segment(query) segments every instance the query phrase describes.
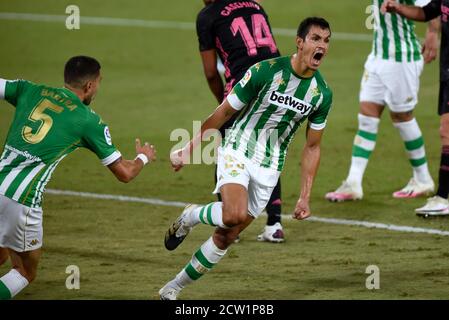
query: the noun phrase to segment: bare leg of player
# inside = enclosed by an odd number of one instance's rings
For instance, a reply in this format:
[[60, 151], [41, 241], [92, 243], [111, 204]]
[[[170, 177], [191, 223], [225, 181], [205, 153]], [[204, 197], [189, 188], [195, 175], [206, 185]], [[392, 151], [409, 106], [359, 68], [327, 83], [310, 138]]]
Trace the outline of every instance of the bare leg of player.
[[9, 258], [9, 254], [7, 249], [5, 248], [0, 248], [0, 266], [7, 262], [8, 258]]
[[194, 254], [192, 258], [181, 272], [178, 273], [174, 279], [170, 281], [159, 291], [161, 300], [176, 300], [178, 294], [184, 287], [198, 279], [210, 270], [213, 266], [219, 262], [226, 253], [228, 248], [238, 236], [254, 219], [248, 213], [248, 194], [246, 188], [239, 184], [226, 184], [220, 188], [220, 190], [223, 202], [216, 202], [203, 207], [195, 208], [182, 215], [182, 220], [178, 223], [189, 223], [192, 227], [200, 221], [206, 224], [217, 226], [214, 233]]
[[39, 260], [41, 253], [41, 249], [39, 249], [27, 252], [18, 252], [8, 249], [8, 251], [13, 267], [7, 274], [0, 278], [0, 299], [11, 299], [26, 287], [30, 283], [35, 279]]

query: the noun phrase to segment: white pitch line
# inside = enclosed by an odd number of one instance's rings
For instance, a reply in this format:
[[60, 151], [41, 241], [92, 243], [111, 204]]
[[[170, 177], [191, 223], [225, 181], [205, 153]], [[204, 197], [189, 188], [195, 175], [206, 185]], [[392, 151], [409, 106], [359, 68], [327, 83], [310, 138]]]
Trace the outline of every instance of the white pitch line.
[[[190, 22], [167, 21], [153, 20], [130, 19], [106, 17], [97, 17], [81, 16], [81, 24], [92, 25], [114, 26], [137, 27], [159, 29], [192, 30], [196, 29], [195, 23]], [[33, 14], [35, 13], [14, 13], [0, 12], [0, 20], [26, 21], [55, 22], [62, 23], [66, 21], [67, 16], [63, 15]], [[368, 41], [372, 41], [372, 34], [332, 32], [332, 39], [346, 41], [360, 41], [364, 42]], [[296, 36], [296, 29], [278, 28], [273, 28], [273, 33], [277, 36]]]
[[[391, 231], [415, 233], [421, 233], [445, 236], [449, 236], [449, 231], [434, 229], [413, 227], [371, 222], [353, 220], [329, 218], [324, 218], [313, 216], [305, 220], [307, 221], [341, 225], [346, 225], [388, 230]], [[185, 202], [169, 201], [153, 198], [149, 198], [133, 197], [121, 195], [100, 194], [87, 192], [82, 192], [63, 190], [48, 189], [46, 193], [55, 195], [72, 196], [97, 199], [122, 201], [123, 202], [133, 202], [164, 206], [177, 207], [183, 207], [187, 205]], [[282, 214], [282, 219], [292, 219], [291, 215]]]

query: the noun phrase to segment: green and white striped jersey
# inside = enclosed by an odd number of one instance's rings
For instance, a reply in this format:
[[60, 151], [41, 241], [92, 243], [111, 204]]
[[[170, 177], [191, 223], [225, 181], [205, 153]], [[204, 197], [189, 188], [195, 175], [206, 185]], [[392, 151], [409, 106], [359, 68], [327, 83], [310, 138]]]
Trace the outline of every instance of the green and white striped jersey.
[[[415, 33], [415, 25], [413, 21], [405, 18], [395, 13], [388, 13], [384, 15], [380, 12], [380, 8], [384, 0], [373, 0], [374, 36], [372, 50], [372, 55], [385, 60], [390, 60], [398, 62], [408, 62], [417, 61], [422, 59], [420, 42]], [[397, 0], [400, 4], [423, 6], [430, 2], [430, 0]]]
[[261, 166], [279, 171], [282, 171], [285, 161], [288, 147], [300, 125], [308, 118], [310, 128], [321, 131], [326, 125], [327, 118], [332, 102], [332, 92], [318, 70], [311, 78], [302, 78], [294, 72], [289, 57], [285, 56], [260, 62], [251, 67], [240, 82], [236, 84], [227, 99], [233, 108], [240, 110], [246, 107], [227, 134], [224, 143], [224, 147], [231, 147]]
[[24, 80], [8, 81], [0, 79], [0, 97], [5, 99], [16, 108], [14, 118], [8, 134], [0, 160], [0, 194], [29, 207], [37, 208], [41, 207], [44, 190], [58, 164], [70, 153], [80, 147], [85, 147], [96, 153], [104, 165], [108, 165], [120, 158], [120, 154], [112, 143], [108, 127], [94, 111], [82, 103], [73, 92], [65, 88], [54, 88], [42, 85], [37, 85]]

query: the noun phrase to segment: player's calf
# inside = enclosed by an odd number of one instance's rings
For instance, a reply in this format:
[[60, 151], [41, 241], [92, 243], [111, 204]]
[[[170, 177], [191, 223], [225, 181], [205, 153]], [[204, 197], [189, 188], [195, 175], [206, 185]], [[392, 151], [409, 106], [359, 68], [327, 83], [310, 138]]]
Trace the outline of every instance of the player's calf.
[[228, 229], [217, 228], [214, 233], [213, 236], [214, 243], [216, 244], [218, 248], [225, 250], [226, 249], [235, 242], [235, 241], [238, 237], [240, 232], [240, 228], [237, 226], [232, 228]]
[[9, 256], [8, 252], [6, 248], [0, 248], [0, 266], [4, 264], [8, 260]]
[[33, 282], [36, 278], [37, 274], [38, 263], [40, 258], [41, 253], [41, 249], [31, 250], [33, 251], [21, 252], [17, 252], [9, 249], [9, 254], [12, 263], [13, 269], [15, 269], [25, 278], [26, 278], [29, 283]]

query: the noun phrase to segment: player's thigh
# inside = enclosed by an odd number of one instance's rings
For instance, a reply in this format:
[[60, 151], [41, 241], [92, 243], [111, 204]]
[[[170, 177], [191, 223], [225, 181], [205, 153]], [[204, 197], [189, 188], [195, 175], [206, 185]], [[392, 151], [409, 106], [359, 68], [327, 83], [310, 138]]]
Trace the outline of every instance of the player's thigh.
[[248, 194], [247, 190], [243, 185], [235, 183], [228, 183], [221, 186], [220, 193], [222, 198], [223, 208], [223, 223], [228, 226], [232, 227], [240, 224], [246, 221], [248, 210]]
[[217, 161], [217, 183], [214, 193], [220, 192], [223, 204], [223, 222], [227, 225], [232, 226], [238, 224], [245, 219], [247, 214], [248, 200], [247, 191], [249, 180], [248, 168], [245, 159], [231, 148], [225, 149], [219, 147]]
[[16, 252], [24, 252], [39, 249], [42, 245], [43, 236], [42, 217], [43, 216], [42, 209], [38, 208], [30, 208], [16, 202], [0, 194], [0, 247], [12, 249]]
[[249, 214], [255, 218], [259, 216], [266, 207], [277, 184], [279, 180], [280, 172], [276, 170], [262, 167], [255, 165], [251, 168], [251, 178], [250, 182], [248, 186], [248, 210]]
[[29, 251], [40, 248], [42, 243], [42, 210], [30, 208], [16, 202], [0, 194], [0, 247], [13, 249], [18, 252]]
[[386, 96], [385, 100], [391, 112], [399, 113], [403, 113], [414, 109], [418, 101], [418, 97], [420, 81], [420, 76], [423, 66], [423, 61], [409, 62], [401, 62], [403, 63], [389, 61], [384, 63], [388, 66], [383, 68], [381, 72], [382, 78], [387, 88]]
[[359, 98], [360, 103], [371, 103], [383, 106], [385, 103], [385, 96], [386, 88], [384, 83], [378, 72], [380, 60], [369, 56], [365, 64], [365, 69], [361, 80]]

